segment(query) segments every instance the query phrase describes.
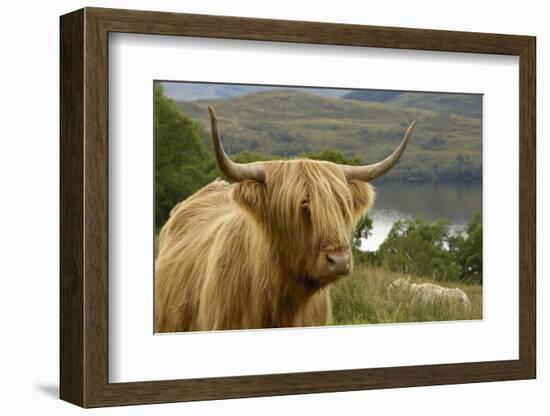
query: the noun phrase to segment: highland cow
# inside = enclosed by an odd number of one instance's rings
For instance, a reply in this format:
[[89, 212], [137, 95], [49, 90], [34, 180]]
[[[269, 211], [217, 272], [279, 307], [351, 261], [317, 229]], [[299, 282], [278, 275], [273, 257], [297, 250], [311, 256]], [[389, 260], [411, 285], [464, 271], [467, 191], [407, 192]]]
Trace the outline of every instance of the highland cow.
[[429, 283], [422, 283], [418, 284], [410, 282], [410, 278], [406, 279], [400, 278], [390, 284], [390, 290], [398, 289], [402, 291], [407, 291], [418, 301], [426, 303], [435, 302], [456, 303], [462, 306], [465, 310], [469, 310], [471, 308], [471, 304], [470, 300], [465, 292], [457, 288], [449, 288]]
[[155, 324], [157, 332], [197, 331], [326, 325], [331, 319], [330, 285], [353, 270], [351, 240], [355, 226], [373, 204], [375, 193], [369, 181], [382, 175], [394, 166], [404, 151], [415, 124], [411, 123], [401, 143], [389, 157], [380, 162], [365, 166], [351, 166], [305, 159], [275, 161], [240, 164], [231, 161], [223, 149], [213, 108], [209, 108], [214, 151], [219, 168], [232, 183], [217, 179], [174, 207], [159, 236], [155, 278]]

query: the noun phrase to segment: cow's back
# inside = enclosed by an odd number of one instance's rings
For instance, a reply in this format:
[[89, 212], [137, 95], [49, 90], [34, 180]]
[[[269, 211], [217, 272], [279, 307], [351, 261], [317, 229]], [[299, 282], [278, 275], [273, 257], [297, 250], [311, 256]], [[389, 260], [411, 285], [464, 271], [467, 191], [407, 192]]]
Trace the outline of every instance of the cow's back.
[[155, 266], [155, 327], [157, 332], [177, 332], [195, 329], [201, 289], [212, 242], [215, 238], [225, 217], [231, 214], [232, 204], [230, 198], [230, 186], [226, 181], [216, 180], [174, 207], [168, 220], [160, 232], [158, 243], [158, 254]]

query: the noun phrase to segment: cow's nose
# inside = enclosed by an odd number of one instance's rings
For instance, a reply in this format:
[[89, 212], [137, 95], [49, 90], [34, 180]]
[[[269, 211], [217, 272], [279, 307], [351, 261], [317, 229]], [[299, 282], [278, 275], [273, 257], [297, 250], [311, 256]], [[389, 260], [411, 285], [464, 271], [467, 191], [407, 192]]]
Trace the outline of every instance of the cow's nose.
[[330, 253], [326, 254], [326, 262], [327, 270], [329, 274], [336, 275], [346, 274], [350, 272], [350, 267], [351, 257], [349, 253], [344, 253], [340, 252], [338, 253]]

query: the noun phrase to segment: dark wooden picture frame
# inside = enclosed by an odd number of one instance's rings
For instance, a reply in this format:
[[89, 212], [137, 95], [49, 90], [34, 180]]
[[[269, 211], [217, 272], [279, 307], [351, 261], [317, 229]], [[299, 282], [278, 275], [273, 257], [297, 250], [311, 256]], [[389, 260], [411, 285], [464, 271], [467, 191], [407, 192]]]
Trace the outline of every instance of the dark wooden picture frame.
[[[60, 306], [60, 395], [63, 400], [85, 407], [91, 407], [342, 391], [536, 378], [536, 373], [536, 275], [536, 164], [535, 132], [536, 122], [536, 42], [535, 37], [351, 25], [155, 12], [86, 8], [62, 16], [60, 20], [60, 81], [61, 187]], [[355, 46], [510, 55], [519, 56], [520, 75], [519, 108], [520, 199], [519, 306], [519, 360], [514, 360], [281, 374], [123, 383], [110, 383], [108, 377], [108, 128], [108, 35], [112, 32]]]

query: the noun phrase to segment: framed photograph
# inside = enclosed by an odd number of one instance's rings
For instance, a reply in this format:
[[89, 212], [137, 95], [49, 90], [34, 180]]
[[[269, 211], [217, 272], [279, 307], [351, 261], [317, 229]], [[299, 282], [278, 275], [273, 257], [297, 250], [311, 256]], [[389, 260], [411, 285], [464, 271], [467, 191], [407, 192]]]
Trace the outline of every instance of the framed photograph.
[[536, 211], [535, 172], [535, 37], [91, 8], [61, 16], [61, 159], [60, 398], [83, 407], [92, 407], [525, 379], [536, 378], [535, 285]]

